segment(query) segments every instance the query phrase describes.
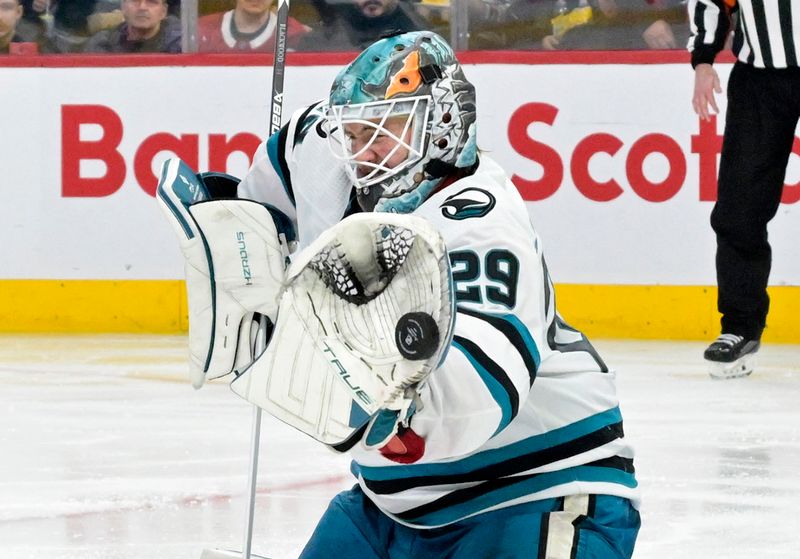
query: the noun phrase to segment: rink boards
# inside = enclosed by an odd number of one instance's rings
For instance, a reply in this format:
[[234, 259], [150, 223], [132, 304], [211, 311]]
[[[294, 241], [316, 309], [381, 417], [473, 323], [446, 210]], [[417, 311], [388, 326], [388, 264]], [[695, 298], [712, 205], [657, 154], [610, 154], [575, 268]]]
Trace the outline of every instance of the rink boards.
[[[4, 256], [0, 276], [0, 331], [65, 332], [181, 332], [187, 327], [182, 260], [176, 243], [154, 200], [155, 175], [164, 159], [176, 153], [194, 167], [243, 174], [267, 124], [269, 80], [268, 57], [157, 56], [6, 59], [0, 63], [0, 100], [7, 109], [0, 141], [4, 202], [0, 207], [0, 230]], [[544, 55], [540, 53], [468, 53], [465, 72], [477, 86], [479, 109], [479, 145], [513, 176], [540, 233], [564, 318], [595, 336], [691, 339], [716, 336], [714, 238], [707, 221], [715, 195], [715, 175], [724, 117], [702, 124], [691, 111], [692, 73], [683, 53], [605, 53]], [[800, 265], [795, 242], [800, 236], [797, 202], [800, 197], [800, 165], [793, 155], [787, 174], [784, 201], [770, 229], [774, 260], [771, 284], [772, 305], [766, 340], [800, 343], [800, 334], [791, 321], [800, 310]], [[289, 111], [324, 95], [345, 56], [292, 56], [287, 70], [286, 105]], [[718, 65], [724, 83], [731, 65]]]

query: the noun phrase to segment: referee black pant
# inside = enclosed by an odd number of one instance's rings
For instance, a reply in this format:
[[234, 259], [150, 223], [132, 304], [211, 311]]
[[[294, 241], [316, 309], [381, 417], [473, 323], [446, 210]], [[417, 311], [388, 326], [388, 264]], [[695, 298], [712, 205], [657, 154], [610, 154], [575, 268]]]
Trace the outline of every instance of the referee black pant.
[[722, 314], [722, 332], [740, 335], [748, 339], [759, 339], [765, 326], [769, 305], [769, 298], [766, 291], [771, 264], [771, 249], [768, 242], [767, 225], [776, 213], [780, 203], [788, 160], [791, 153], [800, 111], [800, 69], [760, 69], [736, 62], [728, 82], [728, 103], [718, 182], [718, 198], [711, 215], [711, 224], [717, 239], [716, 267], [718, 288], [718, 309]]

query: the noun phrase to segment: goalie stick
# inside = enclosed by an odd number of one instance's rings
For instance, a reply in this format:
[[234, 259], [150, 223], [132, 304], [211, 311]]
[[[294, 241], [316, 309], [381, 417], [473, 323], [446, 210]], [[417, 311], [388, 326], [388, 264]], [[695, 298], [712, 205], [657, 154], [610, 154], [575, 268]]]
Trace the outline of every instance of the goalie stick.
[[[261, 415], [261, 408], [254, 405], [253, 410], [247, 495], [248, 496], [242, 552], [213, 549], [204, 549], [200, 559], [223, 559], [230, 558], [243, 559], [260, 558], [251, 554], [253, 530], [260, 441]], [[283, 107], [283, 95], [287, 34], [290, 0], [278, 0], [272, 80], [272, 94], [270, 99], [269, 136], [277, 132], [281, 126]], [[267, 333], [266, 317], [256, 314], [253, 319], [259, 323], [254, 345], [253, 358], [257, 358], [265, 350]]]

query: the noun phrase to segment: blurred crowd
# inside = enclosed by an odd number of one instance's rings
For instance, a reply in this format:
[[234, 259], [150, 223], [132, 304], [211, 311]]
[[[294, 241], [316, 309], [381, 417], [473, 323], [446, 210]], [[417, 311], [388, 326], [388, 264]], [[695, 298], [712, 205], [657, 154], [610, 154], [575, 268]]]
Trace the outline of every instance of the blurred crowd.
[[[292, 0], [288, 36], [288, 49], [299, 51], [358, 51], [381, 36], [403, 31], [430, 29], [448, 38], [456, 10], [464, 10], [458, 16], [467, 23], [466, 48], [484, 50], [624, 50], [685, 48], [689, 33], [685, 0], [457, 0]], [[274, 0], [197, 0], [198, 19], [194, 22], [181, 22], [181, 0], [0, 0], [0, 53], [176, 53], [195, 49], [201, 52], [271, 52], [274, 47], [276, 9]], [[195, 44], [182, 40], [183, 29], [196, 22], [197, 34]]]

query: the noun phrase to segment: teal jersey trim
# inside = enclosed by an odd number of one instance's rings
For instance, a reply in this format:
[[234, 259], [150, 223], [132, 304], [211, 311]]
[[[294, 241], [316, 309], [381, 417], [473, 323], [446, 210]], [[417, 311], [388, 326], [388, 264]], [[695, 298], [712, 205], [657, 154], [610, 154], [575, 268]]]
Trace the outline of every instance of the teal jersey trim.
[[513, 314], [508, 313], [498, 314], [478, 311], [459, 306], [457, 312], [485, 321], [493, 327], [503, 333], [508, 340], [514, 347], [522, 358], [529, 373], [530, 384], [533, 385], [541, 361], [541, 357], [537, 346], [526, 325]]
[[527, 326], [514, 314], [507, 313], [507, 314], [494, 315], [505, 320], [514, 326], [523, 339], [535, 362], [537, 371], [541, 362], [541, 357], [537, 346]]
[[502, 415], [498, 426], [493, 436], [502, 430], [510, 423], [514, 416], [512, 409], [512, 405], [508, 391], [503, 386], [469, 351], [456, 341], [451, 341], [451, 347], [457, 349], [465, 356], [476, 371], [489, 391], [492, 397], [500, 408]]
[[528, 496], [555, 487], [573, 482], [589, 483], [594, 482], [616, 484], [635, 489], [638, 485], [634, 475], [615, 468], [588, 466], [577, 466], [555, 472], [537, 474], [533, 477], [521, 476], [520, 481], [475, 497], [467, 502], [461, 503], [433, 512], [413, 518], [400, 515], [404, 520], [414, 524], [426, 526], [437, 526], [454, 522], [473, 514], [481, 512], [491, 507]]
[[622, 416], [618, 406], [557, 429], [521, 440], [501, 448], [486, 450], [455, 461], [413, 465], [395, 466], [371, 466], [355, 465], [355, 475], [358, 471], [365, 479], [381, 481], [428, 476], [444, 476], [462, 474], [508, 461], [529, 454], [564, 444], [604, 428], [622, 422]]

